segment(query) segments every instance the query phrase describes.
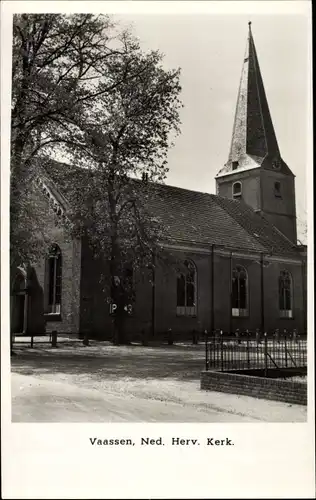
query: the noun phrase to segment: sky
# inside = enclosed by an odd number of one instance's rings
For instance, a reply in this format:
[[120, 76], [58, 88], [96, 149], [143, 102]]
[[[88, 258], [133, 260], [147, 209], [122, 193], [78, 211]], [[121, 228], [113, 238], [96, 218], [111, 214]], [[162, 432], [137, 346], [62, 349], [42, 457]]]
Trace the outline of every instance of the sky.
[[124, 26], [130, 25], [144, 49], [158, 49], [165, 55], [164, 62], [166, 68], [181, 68], [182, 99], [184, 107], [181, 113], [181, 135], [177, 138], [168, 158], [170, 171], [166, 180], [168, 184], [199, 191], [215, 193], [215, 175], [228, 159], [237, 96], [248, 31], [248, 21], [252, 21], [252, 31], [271, 114], [282, 157], [296, 176], [296, 201], [298, 217], [304, 218], [306, 208], [307, 116], [307, 88], [309, 65], [307, 50], [308, 39], [307, 18], [300, 15], [214, 15], [210, 14], [180, 15], [175, 14], [161, 15], [120, 15], [113, 16]]
[[[185, 107], [181, 110], [181, 132], [168, 156], [169, 172], [166, 180], [168, 184], [199, 191], [215, 193], [215, 176], [228, 159], [238, 90], [248, 33], [248, 21], [252, 21], [252, 31], [273, 123], [282, 157], [296, 177], [296, 206], [299, 224], [306, 219], [306, 203], [308, 187], [306, 180], [312, 171], [308, 146], [308, 139], [311, 144], [311, 132], [307, 125], [311, 106], [308, 96], [311, 79], [311, 63], [308, 52], [309, 34], [309, 18], [305, 7], [308, 2], [282, 1], [195, 2], [190, 1], [138, 2], [77, 2], [6, 2], [7, 10], [28, 12], [43, 11], [58, 12], [89, 12], [109, 14], [124, 27], [129, 25], [145, 50], [158, 49], [164, 54], [165, 68], [181, 68], [182, 101]], [[10, 77], [3, 79], [4, 86], [9, 84]]]

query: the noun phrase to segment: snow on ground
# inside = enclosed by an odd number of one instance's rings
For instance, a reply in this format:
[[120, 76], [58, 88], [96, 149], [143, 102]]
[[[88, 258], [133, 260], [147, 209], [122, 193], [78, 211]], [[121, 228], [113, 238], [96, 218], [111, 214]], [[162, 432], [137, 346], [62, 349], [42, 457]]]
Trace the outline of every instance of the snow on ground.
[[95, 421], [112, 422], [128, 421], [151, 422], [299, 422], [306, 421], [307, 407], [230, 394], [200, 390], [200, 373], [204, 368], [204, 346], [180, 345], [152, 347], [135, 346], [122, 346], [118, 347], [105, 343], [99, 344], [95, 342], [89, 347], [84, 347], [80, 344], [63, 344], [56, 350], [44, 345], [37, 345], [33, 350], [23, 346], [15, 348], [17, 355], [12, 357], [12, 421], [55, 422], [91, 422]]

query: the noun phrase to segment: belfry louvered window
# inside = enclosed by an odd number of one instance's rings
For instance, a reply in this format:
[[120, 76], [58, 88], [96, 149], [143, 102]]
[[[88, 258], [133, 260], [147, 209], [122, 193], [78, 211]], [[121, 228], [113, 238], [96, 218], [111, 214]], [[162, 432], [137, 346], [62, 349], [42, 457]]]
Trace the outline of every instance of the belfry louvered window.
[[60, 314], [61, 310], [61, 296], [62, 274], [62, 261], [61, 250], [57, 244], [53, 244], [49, 249], [49, 253], [47, 259], [47, 302], [47, 313], [52, 314]]
[[231, 289], [232, 297], [232, 316], [238, 317], [241, 316], [247, 316], [249, 311], [248, 310], [248, 279], [247, 272], [244, 267], [240, 266], [236, 266], [232, 272], [232, 291]]
[[242, 183], [240, 182], [235, 182], [232, 187], [232, 195], [234, 199], [240, 199], [242, 196]]
[[195, 264], [191, 261], [184, 261], [184, 266], [185, 270], [181, 272], [177, 278], [177, 315], [190, 316], [195, 316], [197, 312], [196, 302], [197, 290], [197, 276]]
[[281, 271], [279, 278], [279, 305], [280, 317], [285, 318], [293, 318], [293, 286], [291, 274], [287, 271], [283, 270], [285, 271]]

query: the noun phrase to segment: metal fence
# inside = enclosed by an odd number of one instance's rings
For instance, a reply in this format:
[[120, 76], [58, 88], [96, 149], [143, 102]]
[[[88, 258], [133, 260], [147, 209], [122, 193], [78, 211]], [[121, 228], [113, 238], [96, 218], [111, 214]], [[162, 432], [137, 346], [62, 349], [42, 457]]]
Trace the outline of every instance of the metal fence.
[[266, 375], [269, 369], [305, 368], [307, 365], [307, 339], [282, 337], [278, 338], [264, 335], [262, 339], [256, 339], [244, 337], [234, 338], [221, 335], [219, 337], [215, 337], [205, 340], [206, 370], [212, 369], [217, 371], [256, 370], [264, 370]]
[[55, 330], [47, 333], [37, 334], [11, 334], [11, 349], [18, 346], [23, 347], [29, 347], [33, 348], [34, 344], [41, 345], [49, 345], [55, 349], [59, 344], [62, 345], [81, 343], [87, 346], [89, 345], [89, 339], [87, 335], [84, 335], [79, 338], [78, 333], [60, 333]]

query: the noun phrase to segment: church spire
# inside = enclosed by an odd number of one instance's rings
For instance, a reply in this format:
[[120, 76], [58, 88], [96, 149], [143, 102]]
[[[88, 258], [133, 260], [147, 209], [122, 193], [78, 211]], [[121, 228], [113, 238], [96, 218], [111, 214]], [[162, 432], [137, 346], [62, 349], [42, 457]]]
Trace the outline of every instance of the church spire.
[[230, 151], [228, 161], [216, 176], [216, 187], [218, 195], [241, 201], [253, 208], [257, 213], [263, 215], [289, 239], [296, 243], [295, 178], [290, 169], [281, 157], [267, 101], [251, 29], [251, 22], [248, 22], [249, 30], [239, 89]]
[[218, 175], [240, 168], [255, 168], [262, 165], [263, 161], [268, 158], [273, 163], [277, 162], [281, 166], [282, 161], [280, 157], [279, 149], [273, 125], [265, 92], [255, 46], [251, 28], [251, 22], [248, 22], [248, 36], [239, 89], [230, 151], [228, 161], [225, 166]]

